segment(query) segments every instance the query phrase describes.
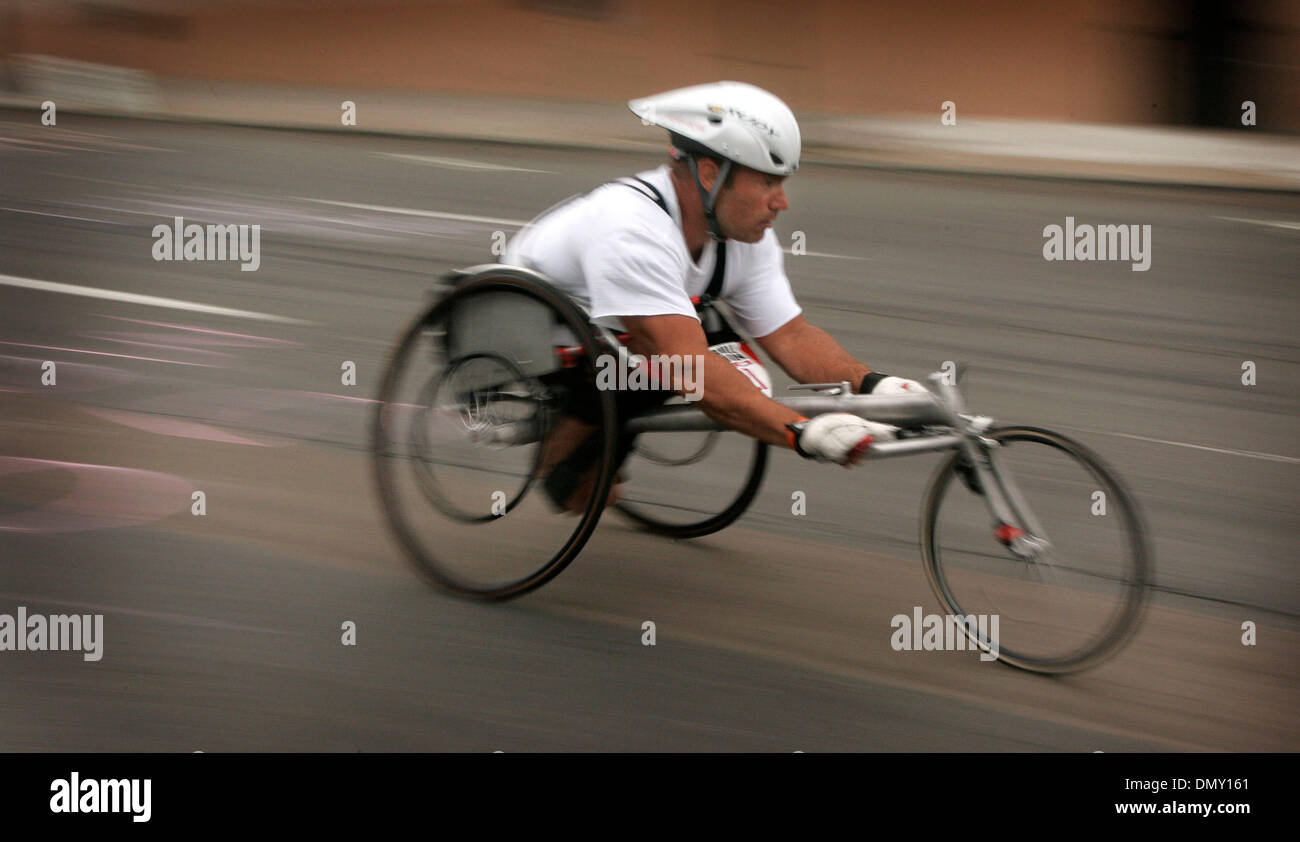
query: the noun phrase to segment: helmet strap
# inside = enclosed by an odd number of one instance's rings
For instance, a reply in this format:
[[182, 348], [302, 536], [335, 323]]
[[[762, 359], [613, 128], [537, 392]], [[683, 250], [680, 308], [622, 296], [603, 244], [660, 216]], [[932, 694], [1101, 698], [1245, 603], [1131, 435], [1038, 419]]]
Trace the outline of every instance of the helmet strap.
[[718, 242], [722, 242], [726, 240], [721, 231], [715, 215], [716, 200], [732, 166], [732, 161], [725, 158], [719, 169], [718, 175], [711, 191], [706, 191], [699, 176], [696, 155], [687, 155], [688, 164], [700, 197], [705, 217], [708, 224], [711, 238]]

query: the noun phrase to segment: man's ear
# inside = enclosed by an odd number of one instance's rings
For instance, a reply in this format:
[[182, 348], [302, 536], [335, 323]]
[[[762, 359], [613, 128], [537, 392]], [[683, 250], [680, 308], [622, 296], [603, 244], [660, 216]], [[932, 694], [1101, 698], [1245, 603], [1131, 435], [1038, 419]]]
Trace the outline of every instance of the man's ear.
[[711, 158], [701, 156], [697, 158], [697, 167], [700, 181], [706, 191], [711, 192], [720, 170], [719, 164]]

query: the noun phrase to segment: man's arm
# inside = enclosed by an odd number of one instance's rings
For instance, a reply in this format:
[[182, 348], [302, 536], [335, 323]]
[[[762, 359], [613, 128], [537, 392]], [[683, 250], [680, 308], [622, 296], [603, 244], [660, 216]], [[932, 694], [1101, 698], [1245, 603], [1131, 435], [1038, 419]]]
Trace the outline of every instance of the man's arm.
[[633, 352], [647, 356], [668, 354], [703, 361], [701, 409], [705, 414], [724, 425], [771, 444], [791, 446], [803, 456], [848, 466], [856, 463], [877, 438], [892, 438], [894, 428], [842, 412], [823, 413], [810, 420], [803, 418], [798, 412], [767, 397], [725, 359], [709, 351], [704, 333], [698, 321], [692, 317], [673, 315], [621, 317], [630, 335], [629, 346]]
[[811, 324], [801, 313], [773, 332], [755, 339], [766, 353], [788, 374], [799, 383], [837, 382], [848, 381], [856, 392], [864, 377], [873, 370], [853, 357], [825, 331]]
[[631, 351], [648, 357], [655, 354], [678, 355], [683, 359], [703, 360], [703, 375], [697, 365], [695, 371], [704, 391], [698, 405], [709, 417], [728, 427], [775, 445], [788, 446], [790, 438], [786, 425], [802, 419], [799, 413], [768, 398], [726, 360], [709, 351], [704, 333], [698, 320], [683, 315], [659, 315], [655, 316], [625, 316], [620, 319], [630, 335], [628, 344]]

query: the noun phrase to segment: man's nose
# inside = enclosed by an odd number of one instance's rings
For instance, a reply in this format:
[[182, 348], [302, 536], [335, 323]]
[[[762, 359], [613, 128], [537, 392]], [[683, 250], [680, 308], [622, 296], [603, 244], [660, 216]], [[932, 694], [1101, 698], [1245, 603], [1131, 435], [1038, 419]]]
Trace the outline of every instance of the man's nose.
[[782, 211], [788, 209], [790, 205], [786, 194], [783, 187], [778, 185], [774, 195], [770, 206], [773, 211]]

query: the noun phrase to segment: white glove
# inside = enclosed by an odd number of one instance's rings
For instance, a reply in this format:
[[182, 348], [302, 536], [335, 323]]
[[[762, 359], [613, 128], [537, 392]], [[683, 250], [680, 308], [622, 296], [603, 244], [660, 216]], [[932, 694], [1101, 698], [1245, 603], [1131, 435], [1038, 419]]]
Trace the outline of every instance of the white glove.
[[867, 420], [849, 413], [833, 412], [819, 415], [808, 421], [790, 425], [794, 435], [795, 448], [803, 457], [836, 463], [845, 466], [854, 465], [874, 441], [886, 441], [895, 439], [896, 427]]
[[894, 376], [887, 376], [877, 382], [869, 394], [878, 396], [885, 395], [918, 394], [929, 393], [926, 388], [916, 381]]

